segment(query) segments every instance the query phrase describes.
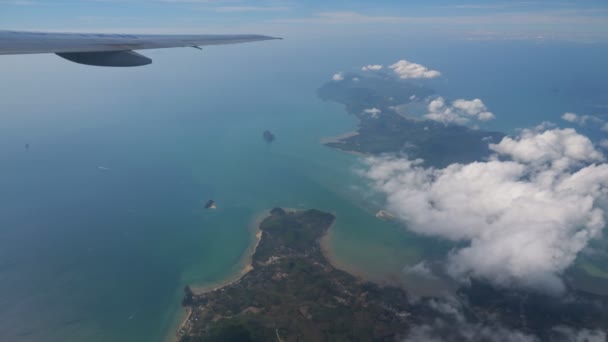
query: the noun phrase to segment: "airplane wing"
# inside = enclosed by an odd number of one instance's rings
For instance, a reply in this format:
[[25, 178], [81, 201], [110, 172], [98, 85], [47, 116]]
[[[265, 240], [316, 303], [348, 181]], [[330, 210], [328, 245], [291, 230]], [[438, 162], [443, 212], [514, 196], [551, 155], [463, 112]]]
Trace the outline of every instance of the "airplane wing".
[[125, 67], [147, 65], [153, 61], [133, 50], [184, 47], [196, 47], [239, 43], [278, 39], [273, 37], [258, 35], [169, 35], [123, 34], [66, 33], [26, 32], [17, 31], [0, 31], [0, 55], [21, 54], [54, 53], [70, 61], [87, 65]]

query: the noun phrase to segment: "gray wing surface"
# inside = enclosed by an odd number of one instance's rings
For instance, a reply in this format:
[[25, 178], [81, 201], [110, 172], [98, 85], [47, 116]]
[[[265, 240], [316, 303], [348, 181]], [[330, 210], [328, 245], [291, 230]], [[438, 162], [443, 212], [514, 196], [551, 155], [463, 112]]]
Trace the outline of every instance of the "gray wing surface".
[[168, 35], [128, 34], [63, 33], [29, 32], [11, 31], [0, 31], [0, 55], [48, 53], [54, 53], [73, 62], [90, 65], [105, 66], [137, 66], [150, 64], [152, 60], [132, 50], [184, 47], [194, 47], [242, 43], [278, 39], [273, 37], [258, 35]]

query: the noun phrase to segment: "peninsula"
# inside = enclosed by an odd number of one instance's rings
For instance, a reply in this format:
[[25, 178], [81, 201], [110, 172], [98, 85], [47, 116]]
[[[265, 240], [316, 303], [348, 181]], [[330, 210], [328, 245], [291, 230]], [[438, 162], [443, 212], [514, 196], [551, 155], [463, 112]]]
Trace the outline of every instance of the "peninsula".
[[435, 93], [431, 89], [405, 81], [389, 78], [367, 77], [356, 75], [349, 75], [341, 82], [330, 81], [317, 90], [317, 95], [323, 100], [343, 104], [348, 114], [355, 116], [360, 121], [357, 132], [325, 143], [326, 146], [346, 151], [372, 155], [388, 153], [405, 154], [412, 159], [422, 158], [427, 166], [444, 167], [453, 163], [468, 163], [486, 158], [492, 153], [487, 145], [491, 142], [498, 142], [504, 137], [504, 133], [487, 131], [456, 124], [446, 124], [421, 118], [415, 115], [405, 115], [402, 108], [409, 108], [413, 111], [425, 103], [421, 100]]
[[195, 294], [187, 287], [183, 302], [190, 310], [190, 315], [179, 331], [181, 341], [312, 341], [347, 340], [393, 340], [407, 332], [409, 316], [407, 294], [399, 288], [385, 287], [362, 281], [347, 273], [333, 267], [323, 255], [319, 241], [334, 222], [334, 215], [315, 210], [288, 212], [276, 207], [260, 225], [262, 237], [252, 257], [252, 270], [237, 281], [208, 293]]
[[403, 289], [367, 282], [334, 267], [323, 254], [320, 240], [336, 220], [333, 215], [317, 210], [289, 211], [275, 207], [259, 226], [261, 235], [247, 271], [237, 280], [208, 292], [196, 293], [186, 286], [182, 304], [190, 313], [177, 332], [179, 341], [394, 341], [413, 336], [422, 328], [432, 328], [432, 336], [446, 340], [488, 340], [483, 332], [510, 329], [514, 332], [537, 337], [541, 340], [561, 340], [555, 327], [566, 326], [581, 331], [608, 330], [608, 297], [595, 295], [572, 289], [568, 298], [559, 298], [538, 293], [525, 293], [514, 290], [494, 288], [475, 279], [448, 298], [432, 297], [411, 299]]

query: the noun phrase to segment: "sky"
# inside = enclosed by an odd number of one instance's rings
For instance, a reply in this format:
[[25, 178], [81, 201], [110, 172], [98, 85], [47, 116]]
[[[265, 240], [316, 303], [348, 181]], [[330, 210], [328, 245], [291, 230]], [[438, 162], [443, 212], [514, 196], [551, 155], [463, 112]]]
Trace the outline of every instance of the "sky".
[[569, 1], [407, 1], [389, 0], [373, 1], [355, 0], [321, 1], [317, 0], [303, 1], [193, 0], [0, 0], [0, 29], [50, 30], [175, 33], [238, 32], [255, 30], [259, 33], [278, 35], [287, 35], [305, 32], [354, 34], [373, 31], [385, 32], [398, 28], [417, 34], [442, 34], [464, 39], [561, 39], [588, 42], [608, 40], [608, 6], [601, 0]]

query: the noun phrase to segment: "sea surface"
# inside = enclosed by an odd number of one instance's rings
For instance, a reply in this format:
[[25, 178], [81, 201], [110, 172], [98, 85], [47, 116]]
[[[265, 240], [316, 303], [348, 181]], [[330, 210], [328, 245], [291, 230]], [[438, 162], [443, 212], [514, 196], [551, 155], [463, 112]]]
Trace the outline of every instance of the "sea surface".
[[[357, 122], [338, 105], [318, 100], [314, 91], [338, 71], [356, 71], [360, 66], [373, 63], [386, 64], [404, 58], [441, 70], [445, 78], [429, 84], [447, 98], [481, 98], [499, 119], [485, 127], [514, 134], [517, 128], [533, 126], [547, 120], [561, 124], [559, 118], [566, 111], [598, 115], [608, 114], [607, 82], [606, 47], [574, 43], [430, 41], [395, 35], [382, 42], [376, 36], [327, 40], [297, 34], [284, 41], [210, 48], [202, 52], [186, 49], [147, 52], [155, 61], [150, 67], [130, 69], [99, 69], [68, 63], [54, 56], [2, 57], [0, 92], [0, 332], [1, 341], [162, 341], [171, 336], [182, 314], [179, 304], [184, 286], [209, 287], [237, 275], [253, 239], [251, 225], [259, 214], [273, 207], [314, 208], [334, 213], [338, 220], [329, 238], [334, 261], [349, 271], [377, 280], [402, 282], [412, 291], [443, 290], [442, 285], [408, 281], [401, 270], [424, 259], [440, 259], [449, 248], [445, 241], [417, 237], [396, 223], [380, 221], [374, 216], [384, 203], [357, 171], [362, 168], [361, 157], [326, 148], [318, 141], [356, 129]], [[605, 265], [590, 269], [590, 284], [608, 274]], [[262, 131], [271, 130], [278, 138], [271, 145], [262, 140]], [[216, 200], [217, 211], [202, 208], [208, 199]], [[601, 138], [600, 132], [589, 129], [595, 140]]]

